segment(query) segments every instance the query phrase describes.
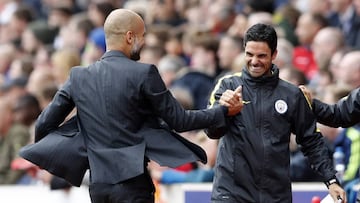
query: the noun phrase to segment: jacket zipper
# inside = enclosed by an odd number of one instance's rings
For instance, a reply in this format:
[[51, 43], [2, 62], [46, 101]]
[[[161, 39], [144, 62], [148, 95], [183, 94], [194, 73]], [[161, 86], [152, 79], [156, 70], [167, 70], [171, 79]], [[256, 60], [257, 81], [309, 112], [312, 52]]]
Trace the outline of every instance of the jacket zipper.
[[262, 181], [264, 178], [264, 172], [265, 154], [265, 147], [263, 133], [263, 126], [262, 128], [263, 122], [263, 118], [264, 114], [263, 113], [264, 109], [263, 104], [263, 91], [260, 87], [259, 89], [259, 98], [258, 96], [259, 104], [259, 134], [262, 142], [263, 148], [263, 156], [264, 160], [261, 162], [260, 173], [260, 181], [259, 190], [260, 188], [259, 195], [260, 193], [259, 198], [260, 202], [263, 202], [262, 188], [261, 186], [263, 185]]

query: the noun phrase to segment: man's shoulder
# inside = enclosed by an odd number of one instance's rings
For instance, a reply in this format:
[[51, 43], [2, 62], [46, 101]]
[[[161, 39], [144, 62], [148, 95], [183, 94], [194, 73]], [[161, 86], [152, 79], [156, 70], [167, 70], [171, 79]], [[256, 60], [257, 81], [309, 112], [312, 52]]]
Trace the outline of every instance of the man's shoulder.
[[[294, 101], [298, 101], [304, 99], [304, 100], [308, 100], [306, 96], [304, 94], [299, 87], [287, 81], [283, 80], [280, 79], [279, 82], [277, 90], [279, 92], [281, 92], [287, 95], [291, 95], [291, 98], [294, 98]], [[311, 101], [306, 101], [309, 102]]]
[[83, 71], [84, 70], [89, 67], [85, 66], [82, 66], [78, 65], [80, 66], [75, 66], [71, 68], [71, 72], [72, 74]]
[[156, 69], [158, 68], [153, 64], [144, 63], [133, 61], [134, 65], [141, 68], [142, 69], [146, 69], [147, 70], [152, 67]]
[[218, 78], [217, 79], [216, 84], [227, 84], [236, 82], [239, 83], [243, 83], [241, 82], [242, 78], [242, 72], [237, 72], [233, 73], [228, 73]]
[[287, 89], [287, 91], [294, 92], [298, 92], [300, 91], [299, 87], [293, 84], [292, 83], [285, 80], [280, 79], [278, 85], [279, 86], [283, 88]]
[[88, 69], [88, 67], [84, 66], [75, 66], [71, 68], [70, 72], [69, 76], [70, 74], [70, 80], [72, 80], [73, 81], [75, 77], [76, 79], [77, 80], [82, 77], [86, 77], [88, 76], [84, 76], [84, 71], [87, 71]]

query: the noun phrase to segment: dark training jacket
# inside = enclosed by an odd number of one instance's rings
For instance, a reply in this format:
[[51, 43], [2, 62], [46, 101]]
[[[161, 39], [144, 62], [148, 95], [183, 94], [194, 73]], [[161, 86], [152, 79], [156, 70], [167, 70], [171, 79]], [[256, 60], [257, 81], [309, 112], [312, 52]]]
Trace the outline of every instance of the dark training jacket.
[[302, 151], [309, 159], [310, 163], [324, 181], [331, 179], [335, 174], [329, 155], [329, 151], [324, 142], [323, 136], [317, 131], [315, 118], [310, 105], [299, 88], [289, 83], [279, 79], [279, 69], [273, 64], [271, 76], [263, 76], [259, 78], [252, 78], [245, 68], [239, 73], [221, 78], [215, 88], [210, 99], [210, 106], [216, 105], [223, 92], [227, 89], [235, 90], [237, 86], [242, 85], [242, 96], [245, 105], [240, 113], [233, 117], [227, 119], [227, 128], [212, 128], [206, 130], [208, 136], [215, 139], [220, 138], [212, 195], [212, 202], [235, 202], [258, 203], [292, 202], [291, 182], [289, 175], [289, 163], [290, 159], [289, 144], [291, 132], [296, 134], [296, 142], [302, 146]]

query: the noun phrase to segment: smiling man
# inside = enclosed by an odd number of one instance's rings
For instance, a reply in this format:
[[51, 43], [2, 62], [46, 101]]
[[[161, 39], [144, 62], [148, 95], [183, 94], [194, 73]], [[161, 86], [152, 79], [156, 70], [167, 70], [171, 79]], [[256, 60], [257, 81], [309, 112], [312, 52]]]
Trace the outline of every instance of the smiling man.
[[[338, 184], [329, 154], [322, 135], [316, 128], [316, 121], [309, 104], [299, 88], [279, 78], [279, 69], [272, 63], [277, 54], [277, 35], [273, 27], [265, 24], [256, 24], [248, 29], [244, 38], [246, 67], [241, 72], [220, 79], [213, 92], [210, 99], [210, 107], [218, 103], [232, 105], [241, 101], [244, 105], [241, 112], [232, 117], [227, 118], [227, 128], [207, 128], [207, 135], [214, 139], [220, 139], [212, 195], [212, 203], [231, 202], [263, 203], [272, 202], [292, 202], [291, 183], [289, 175], [289, 164], [290, 154], [289, 149], [290, 133], [296, 134], [296, 142], [302, 146], [302, 152], [308, 157], [311, 164], [321, 177], [328, 188], [331, 195], [334, 199], [341, 198], [346, 202], [345, 192]], [[240, 101], [232, 96], [238, 93], [240, 88], [242, 97]]]

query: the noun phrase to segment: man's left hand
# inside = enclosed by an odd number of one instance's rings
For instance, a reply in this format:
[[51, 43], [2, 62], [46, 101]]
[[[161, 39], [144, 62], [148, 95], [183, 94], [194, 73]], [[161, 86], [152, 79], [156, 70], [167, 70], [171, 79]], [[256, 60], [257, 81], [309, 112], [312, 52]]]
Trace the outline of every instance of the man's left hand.
[[346, 194], [342, 187], [335, 183], [336, 184], [333, 184], [329, 185], [329, 193], [336, 203], [339, 202], [339, 198], [341, 198], [341, 203], [347, 203], [347, 199]]

